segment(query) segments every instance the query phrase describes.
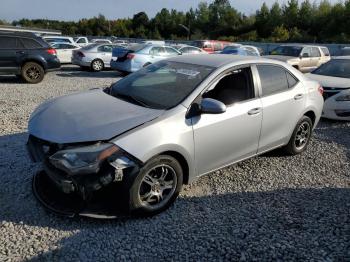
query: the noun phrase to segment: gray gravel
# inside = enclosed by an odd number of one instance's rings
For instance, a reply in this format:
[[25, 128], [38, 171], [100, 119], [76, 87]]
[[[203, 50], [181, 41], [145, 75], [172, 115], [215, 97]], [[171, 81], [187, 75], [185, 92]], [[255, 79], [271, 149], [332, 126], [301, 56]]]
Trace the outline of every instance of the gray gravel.
[[32, 195], [31, 178], [40, 167], [30, 163], [25, 150], [27, 120], [30, 114], [38, 104], [49, 98], [95, 87], [108, 86], [118, 79], [118, 74], [112, 71], [98, 73], [80, 72], [74, 67], [65, 67], [63, 71], [49, 73], [41, 84], [31, 85], [20, 83], [15, 78], [0, 76], [0, 174], [1, 178], [0, 197], [0, 261], [106, 261], [141, 260], [145, 261], [168, 260], [182, 261], [187, 260], [239, 260], [244, 261], [287, 260], [350, 261], [350, 123], [322, 121], [318, 128], [307, 152], [299, 156], [291, 157], [280, 156], [275, 152], [249, 160], [207, 175], [185, 188], [175, 205], [164, 213], [152, 218], [142, 219], [96, 220], [83, 218], [71, 219], [58, 217], [45, 211]]

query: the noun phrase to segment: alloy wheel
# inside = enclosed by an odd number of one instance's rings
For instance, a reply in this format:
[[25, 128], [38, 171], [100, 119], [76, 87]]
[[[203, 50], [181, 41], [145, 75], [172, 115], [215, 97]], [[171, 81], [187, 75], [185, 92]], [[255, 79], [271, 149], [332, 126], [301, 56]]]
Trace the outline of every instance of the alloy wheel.
[[39, 68], [36, 67], [36, 66], [32, 66], [28, 68], [25, 73], [26, 73], [27, 77], [32, 80], [36, 80], [36, 79], [40, 78], [41, 73], [40, 72]]
[[99, 60], [97, 60], [93, 62], [92, 66], [95, 71], [101, 71], [103, 68], [103, 63]]
[[305, 121], [300, 124], [295, 137], [295, 141], [294, 141], [296, 149], [299, 150], [303, 149], [306, 145], [307, 144], [310, 137], [311, 131], [311, 127], [309, 123]]
[[164, 206], [170, 199], [174, 194], [176, 190], [177, 184], [177, 175], [174, 169], [170, 166], [166, 164], [162, 164], [154, 167], [146, 173], [141, 182], [139, 189], [139, 196], [142, 205], [148, 208], [154, 209], [158, 209]]

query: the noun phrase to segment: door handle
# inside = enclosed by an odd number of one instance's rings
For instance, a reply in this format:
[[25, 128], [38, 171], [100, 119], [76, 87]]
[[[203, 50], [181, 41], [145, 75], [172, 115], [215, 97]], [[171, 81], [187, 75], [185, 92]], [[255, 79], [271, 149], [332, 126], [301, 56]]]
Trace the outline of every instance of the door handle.
[[295, 101], [296, 100], [299, 100], [303, 98], [303, 94], [298, 94], [294, 96]]
[[248, 115], [256, 115], [260, 113], [261, 112], [261, 108], [256, 108], [252, 109], [248, 111]]
[[25, 52], [23, 51], [16, 51], [16, 54], [25, 54]]

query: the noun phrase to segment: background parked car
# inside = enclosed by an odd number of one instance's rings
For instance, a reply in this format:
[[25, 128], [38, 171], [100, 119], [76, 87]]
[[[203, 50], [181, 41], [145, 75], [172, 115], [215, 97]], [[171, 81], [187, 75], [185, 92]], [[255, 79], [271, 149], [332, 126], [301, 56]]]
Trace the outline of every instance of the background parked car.
[[88, 45], [89, 43], [88, 38], [86, 37], [75, 37], [74, 40], [76, 44], [82, 47]]
[[233, 44], [235, 45], [230, 45], [225, 47], [220, 53], [223, 54], [239, 55], [248, 56], [260, 56], [259, 50], [255, 47], [251, 46], [247, 46], [238, 44]]
[[112, 56], [112, 52], [113, 48], [118, 47], [122, 48], [122, 47], [110, 44], [92, 44], [82, 48], [78, 50], [73, 50], [72, 59], [72, 64], [78, 65], [83, 68], [89, 68], [95, 71], [100, 71], [106, 68], [110, 68], [110, 63]]
[[112, 42], [110, 40], [106, 39], [93, 39], [92, 38], [91, 43], [99, 43], [112, 44]]
[[72, 37], [64, 36], [43, 36], [42, 38], [47, 42], [50, 44], [53, 43], [63, 43], [76, 44], [76, 43]]
[[197, 47], [191, 46], [182, 46], [178, 48], [176, 48], [176, 49], [183, 54], [206, 54], [207, 52]]
[[231, 43], [226, 41], [208, 40], [197, 40], [192, 43], [192, 45], [204, 50], [205, 51], [209, 53], [219, 52], [223, 50], [226, 46], [233, 44]]
[[29, 33], [0, 32], [0, 74], [14, 74], [23, 78], [27, 83], [38, 83], [42, 81], [46, 72], [60, 68], [60, 62], [56, 55], [56, 50], [51, 47], [41, 38]]
[[336, 56], [350, 56], [350, 47], [343, 47], [340, 51], [338, 55]]
[[111, 64], [111, 68], [124, 72], [133, 72], [137, 71], [143, 67], [164, 59], [175, 56], [181, 55], [181, 53], [174, 48], [169, 46], [158, 45], [146, 44], [140, 44], [132, 47], [128, 49], [122, 48], [117, 48], [113, 49]]
[[329, 61], [330, 59], [330, 55], [329, 51], [327, 47], [316, 46], [306, 45], [281, 45], [270, 52], [269, 58], [278, 60], [286, 62], [296, 68], [302, 72], [309, 72], [315, 69], [321, 65]]
[[319, 82], [323, 87], [324, 91], [323, 95], [325, 100], [323, 111], [323, 117], [331, 119], [342, 120], [346, 120], [350, 121], [350, 57], [336, 57], [321, 66], [309, 74], [307, 74], [308, 77]]
[[80, 46], [76, 44], [62, 43], [52, 43], [51, 45], [57, 52], [57, 56], [59, 59], [61, 63], [71, 63], [72, 53], [73, 55], [73, 50], [76, 50], [81, 48]]

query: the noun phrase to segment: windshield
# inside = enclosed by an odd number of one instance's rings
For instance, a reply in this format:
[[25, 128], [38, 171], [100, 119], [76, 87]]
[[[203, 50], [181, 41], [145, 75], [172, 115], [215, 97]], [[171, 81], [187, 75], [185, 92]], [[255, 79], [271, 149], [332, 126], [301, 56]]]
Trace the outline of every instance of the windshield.
[[299, 57], [300, 54], [302, 50], [302, 47], [296, 46], [280, 46], [276, 48], [269, 54], [274, 55], [279, 55], [288, 56]]
[[346, 59], [333, 59], [328, 62], [322, 65], [311, 73], [313, 74], [324, 75], [328, 76], [346, 78], [350, 78], [350, 60]]
[[211, 67], [190, 64], [165, 61], [160, 61], [160, 62], [150, 65], [124, 78], [111, 86], [111, 95], [145, 107], [156, 109], [169, 109], [179, 104], [215, 69]]

